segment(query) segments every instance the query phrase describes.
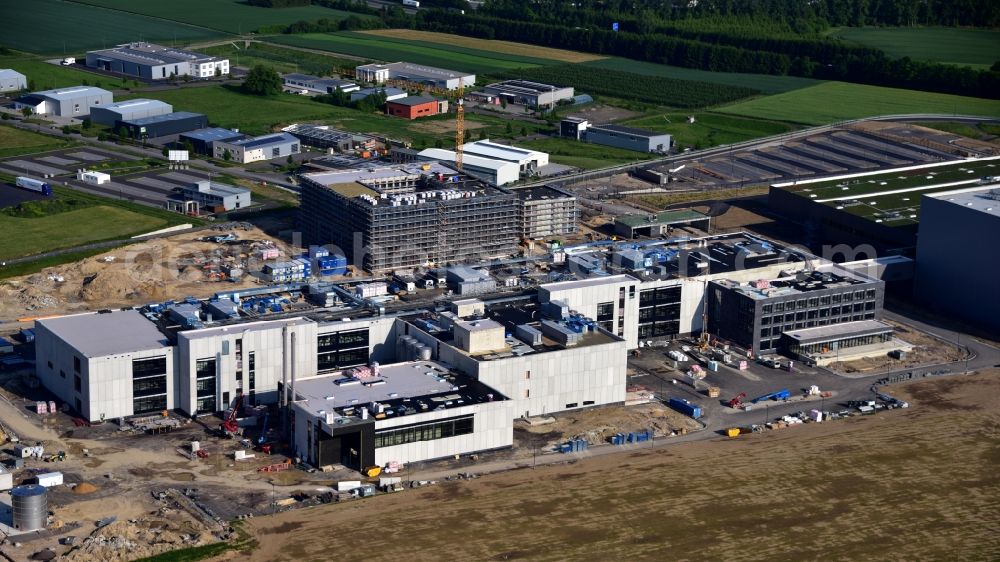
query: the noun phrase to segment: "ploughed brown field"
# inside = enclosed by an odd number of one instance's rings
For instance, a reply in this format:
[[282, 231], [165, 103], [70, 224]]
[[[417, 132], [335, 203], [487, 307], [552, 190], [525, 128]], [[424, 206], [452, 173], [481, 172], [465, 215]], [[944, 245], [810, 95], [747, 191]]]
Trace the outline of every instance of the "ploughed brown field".
[[468, 481], [449, 482], [396, 494], [251, 519], [249, 529], [259, 540], [259, 548], [250, 555], [230, 553], [227, 558], [253, 561], [390, 560], [875, 560], [1000, 560], [1000, 369], [979, 374], [922, 381], [892, 387], [891, 393], [910, 402], [911, 408], [730, 439], [726, 438], [582, 460], [573, 464], [517, 470]]

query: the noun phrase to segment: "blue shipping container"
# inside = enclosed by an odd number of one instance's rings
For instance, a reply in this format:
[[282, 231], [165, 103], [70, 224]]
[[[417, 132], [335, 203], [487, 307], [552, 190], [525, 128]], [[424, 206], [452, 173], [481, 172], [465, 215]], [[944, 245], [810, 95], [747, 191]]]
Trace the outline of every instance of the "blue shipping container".
[[670, 398], [668, 403], [670, 407], [695, 419], [702, 417], [702, 409], [698, 406], [684, 399], [678, 398]]

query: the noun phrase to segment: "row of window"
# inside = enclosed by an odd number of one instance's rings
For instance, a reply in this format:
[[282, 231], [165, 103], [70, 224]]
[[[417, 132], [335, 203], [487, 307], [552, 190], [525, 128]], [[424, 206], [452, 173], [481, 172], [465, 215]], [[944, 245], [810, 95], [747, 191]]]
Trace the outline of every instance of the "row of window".
[[771, 304], [764, 304], [762, 307], [762, 314], [768, 314], [775, 312], [783, 312], [789, 310], [800, 310], [833, 304], [848, 303], [856, 301], [871, 300], [875, 299], [876, 295], [876, 289], [868, 289], [851, 292], [828, 295], [778, 302]]
[[166, 394], [167, 390], [167, 379], [166, 375], [148, 377], [141, 379], [133, 380], [133, 397], [145, 397], [160, 394]]
[[680, 317], [680, 304], [673, 304], [671, 305], [661, 305], [653, 307], [640, 308], [639, 313], [639, 323], [644, 322], [666, 320], [678, 320]]
[[361, 347], [368, 347], [369, 343], [369, 334], [367, 329], [356, 330], [327, 334], [317, 336], [317, 350], [320, 352], [336, 351]]
[[673, 287], [666, 287], [655, 289], [648, 289], [640, 291], [639, 304], [640, 307], [654, 306], [660, 304], [678, 304], [681, 300], [681, 286], [675, 286]]
[[427, 441], [469, 434], [474, 433], [474, 415], [467, 415], [459, 417], [406, 427], [383, 430], [375, 432], [375, 448], [379, 448], [423, 441]]
[[640, 324], [638, 328], [638, 337], [641, 339], [646, 338], [659, 337], [676, 336], [679, 332], [679, 321], [672, 321], [652, 322], [644, 324]]
[[167, 365], [166, 356], [143, 359], [137, 359], [132, 361], [132, 371], [133, 379], [138, 379], [142, 378], [167, 374]]
[[765, 326], [767, 325], [812, 320], [820, 318], [837, 317], [874, 311], [876, 307], [874, 300], [862, 303], [856, 303], [852, 305], [837, 306], [833, 306], [829, 308], [815, 309], [775, 315], [762, 317], [761, 324]]
[[839, 319], [832, 319], [824, 318], [817, 320], [811, 320], [782, 325], [776, 325], [772, 327], [761, 328], [760, 335], [763, 339], [769, 336], [779, 336], [784, 332], [819, 326], [823, 326], [851, 321], [870, 320], [875, 318], [874, 312], [869, 312], [864, 314], [858, 314], [848, 317], [846, 316]]
[[360, 349], [336, 352], [323, 353], [317, 354], [317, 370], [321, 372], [326, 371], [341, 369], [354, 366], [367, 364], [369, 357], [368, 347]]

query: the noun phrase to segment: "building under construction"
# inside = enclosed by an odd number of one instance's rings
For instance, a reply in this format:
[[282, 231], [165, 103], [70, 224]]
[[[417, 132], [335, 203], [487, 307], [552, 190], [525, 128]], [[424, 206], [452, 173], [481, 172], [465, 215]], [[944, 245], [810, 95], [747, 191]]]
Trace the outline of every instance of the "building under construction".
[[375, 273], [432, 265], [442, 265], [509, 256], [515, 252], [518, 238], [518, 197], [511, 192], [486, 185], [439, 164], [414, 165], [308, 174], [302, 175], [300, 223], [306, 243], [339, 246], [356, 266]]
[[518, 197], [518, 220], [521, 236], [526, 239], [540, 239], [548, 237], [572, 234], [577, 231], [578, 214], [576, 199], [573, 195], [549, 186], [536, 186], [514, 190]]

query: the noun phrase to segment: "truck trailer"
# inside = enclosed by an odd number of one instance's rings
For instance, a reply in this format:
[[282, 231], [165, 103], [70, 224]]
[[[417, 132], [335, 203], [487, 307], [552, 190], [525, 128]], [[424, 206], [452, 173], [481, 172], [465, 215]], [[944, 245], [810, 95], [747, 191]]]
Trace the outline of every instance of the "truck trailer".
[[40, 193], [47, 197], [52, 195], [51, 185], [45, 182], [27, 177], [20, 176], [15, 179], [16, 186], [24, 189]]

